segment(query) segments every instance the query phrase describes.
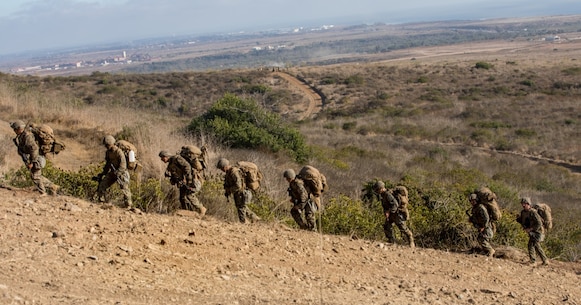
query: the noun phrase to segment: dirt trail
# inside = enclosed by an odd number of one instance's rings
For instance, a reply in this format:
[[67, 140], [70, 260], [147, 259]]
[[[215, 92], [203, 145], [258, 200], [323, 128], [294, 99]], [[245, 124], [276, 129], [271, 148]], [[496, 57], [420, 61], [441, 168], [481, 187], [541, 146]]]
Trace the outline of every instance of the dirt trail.
[[534, 267], [524, 264], [523, 258], [502, 259], [385, 244], [381, 242], [351, 239], [345, 236], [326, 235], [290, 229], [279, 223], [261, 223], [245, 225], [217, 220], [210, 215], [201, 219], [186, 211], [173, 215], [147, 214], [138, 211], [98, 205], [65, 196], [40, 197], [32, 192], [0, 188], [0, 228], [0, 304], [357, 304], [581, 304], [581, 264], [554, 262], [548, 267]]
[[286, 73], [282, 72], [274, 72], [273, 74], [280, 77], [284, 79], [294, 86], [302, 91], [304, 95], [308, 98], [309, 104], [307, 108], [304, 112], [297, 120], [303, 120], [311, 117], [322, 109], [323, 105], [321, 97], [308, 86], [298, 79]]

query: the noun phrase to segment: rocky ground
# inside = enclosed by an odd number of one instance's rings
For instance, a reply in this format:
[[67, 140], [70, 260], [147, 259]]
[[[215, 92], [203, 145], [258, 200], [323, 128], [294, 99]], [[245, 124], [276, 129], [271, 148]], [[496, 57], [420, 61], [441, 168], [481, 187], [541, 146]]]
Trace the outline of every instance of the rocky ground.
[[334, 236], [294, 230], [277, 223], [258, 223], [247, 225], [225, 222], [208, 215], [201, 219], [196, 214], [182, 211], [174, 215], [147, 214], [106, 205], [100, 205], [65, 196], [41, 196], [29, 190], [0, 188], [0, 304], [412, 304], [581, 304], [581, 264], [552, 261], [550, 267], [526, 265], [526, 255], [517, 251], [497, 251], [505, 259], [419, 248], [414, 249], [375, 241], [355, 240], [345, 236]]

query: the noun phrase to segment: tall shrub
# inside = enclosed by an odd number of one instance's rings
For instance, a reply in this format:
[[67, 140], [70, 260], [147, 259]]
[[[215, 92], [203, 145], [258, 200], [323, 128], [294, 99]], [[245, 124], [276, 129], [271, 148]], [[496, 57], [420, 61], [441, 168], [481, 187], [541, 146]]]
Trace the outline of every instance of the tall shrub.
[[308, 159], [310, 151], [305, 143], [305, 139], [300, 133], [283, 122], [277, 114], [268, 111], [259, 106], [256, 102], [250, 99], [243, 99], [232, 94], [227, 94], [219, 100], [205, 113], [201, 116], [193, 119], [188, 128], [189, 132], [195, 134], [203, 133], [212, 134], [228, 146], [235, 148], [266, 149], [273, 152], [286, 151], [296, 162], [303, 162]]

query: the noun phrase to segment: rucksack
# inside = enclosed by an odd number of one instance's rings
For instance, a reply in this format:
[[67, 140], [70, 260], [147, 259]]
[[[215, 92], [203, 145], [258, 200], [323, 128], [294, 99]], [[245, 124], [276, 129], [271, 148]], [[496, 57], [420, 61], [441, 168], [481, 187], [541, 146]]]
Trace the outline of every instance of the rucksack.
[[307, 165], [302, 168], [299, 172], [297, 176], [300, 179], [304, 181], [305, 187], [310, 194], [314, 194], [316, 196], [320, 196], [323, 192], [328, 190], [327, 180], [325, 176], [319, 172], [319, 170], [314, 167]]
[[260, 187], [263, 176], [261, 172], [256, 164], [248, 161], [238, 161], [235, 166], [239, 168], [243, 174], [244, 178], [244, 182], [247, 188], [253, 191], [257, 191]]
[[402, 185], [399, 185], [394, 188], [392, 193], [397, 200], [399, 204], [399, 209], [402, 210], [406, 209], [409, 202], [408, 193], [408, 191], [406, 187]]
[[50, 153], [58, 154], [65, 149], [65, 144], [61, 142], [56, 140], [54, 136], [54, 132], [52, 128], [45, 124], [38, 125], [32, 124], [30, 130], [34, 135], [39, 147], [39, 154], [43, 156], [47, 155]]
[[207, 168], [204, 156], [204, 151], [196, 146], [192, 145], [184, 145], [181, 149], [179, 154], [185, 159], [189, 162], [193, 170], [199, 171], [203, 171]]
[[551, 209], [549, 205], [544, 203], [537, 203], [532, 206], [537, 212], [541, 218], [542, 219], [542, 223], [545, 230], [548, 231], [553, 228], [551, 227], [553, 226], [552, 219], [552, 213]]
[[138, 164], [137, 157], [137, 150], [135, 146], [131, 143], [125, 140], [119, 140], [114, 144], [118, 147], [123, 151], [126, 159], [127, 167], [129, 170], [133, 170], [137, 168]]
[[498, 221], [502, 217], [502, 213], [496, 200], [496, 194], [486, 187], [482, 187], [474, 191], [477, 196], [478, 203], [485, 206], [491, 220], [492, 221]]

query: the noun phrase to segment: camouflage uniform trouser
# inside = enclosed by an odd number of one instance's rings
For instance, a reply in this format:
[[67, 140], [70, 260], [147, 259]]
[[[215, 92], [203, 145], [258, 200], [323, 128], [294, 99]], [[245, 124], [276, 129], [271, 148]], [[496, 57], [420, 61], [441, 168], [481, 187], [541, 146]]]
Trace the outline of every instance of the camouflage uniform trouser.
[[528, 251], [529, 257], [532, 263], [536, 261], [536, 254], [538, 253], [543, 263], [547, 263], [547, 258], [540, 244], [544, 239], [544, 235], [542, 233], [534, 232], [529, 232]]
[[[293, 206], [291, 210], [291, 214], [296, 223], [298, 224], [301, 229], [312, 230], [316, 230], [316, 226], [315, 213], [317, 210], [317, 205], [310, 200], [305, 203], [297, 203]], [[303, 210], [305, 215], [306, 224], [302, 217]]]
[[258, 216], [254, 212], [250, 210], [247, 206], [252, 200], [252, 192], [249, 190], [242, 191], [238, 191], [233, 194], [235, 204], [239, 220], [242, 223], [246, 223], [246, 218], [249, 218], [254, 221], [258, 220]]
[[399, 213], [395, 213], [397, 214], [393, 214], [384, 222], [383, 229], [387, 239], [391, 243], [395, 243], [395, 238], [393, 230], [393, 226], [394, 222], [399, 229], [402, 235], [406, 238], [408, 243], [411, 245], [414, 243], [412, 231], [407, 227], [406, 222], [404, 219], [404, 216]]
[[488, 226], [483, 230], [483, 231], [478, 233], [477, 240], [479, 244], [482, 249], [487, 255], [493, 252], [494, 250], [491, 245], [490, 242], [494, 235], [492, 227]]
[[41, 194], [45, 194], [46, 192], [46, 187], [52, 188], [56, 185], [53, 183], [48, 179], [42, 175], [42, 169], [37, 166], [33, 166], [30, 170], [31, 176], [31, 178], [36, 188]]
[[100, 201], [104, 201], [106, 190], [114, 184], [117, 183], [119, 184], [121, 191], [124, 197], [124, 207], [132, 207], [132, 196], [129, 184], [130, 179], [128, 171], [121, 172], [118, 176], [114, 171], [110, 171], [107, 175], [105, 175], [99, 184], [97, 194]]
[[195, 192], [190, 190], [187, 186], [183, 185], [182, 184], [179, 188], [179, 199], [181, 206], [182, 209], [195, 211], [200, 213], [203, 207], [198, 198], [196, 197]]

